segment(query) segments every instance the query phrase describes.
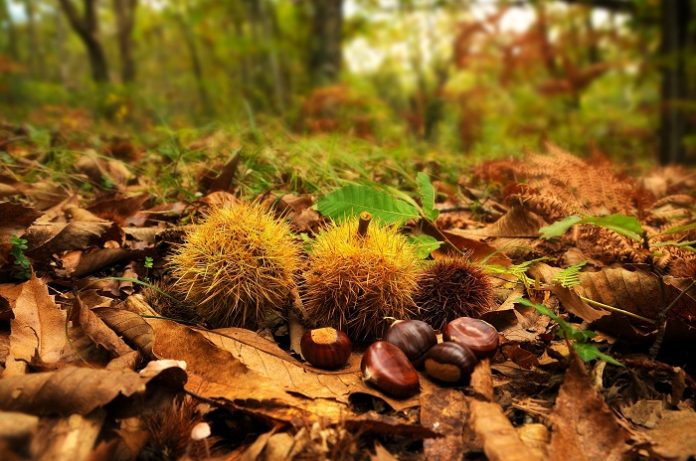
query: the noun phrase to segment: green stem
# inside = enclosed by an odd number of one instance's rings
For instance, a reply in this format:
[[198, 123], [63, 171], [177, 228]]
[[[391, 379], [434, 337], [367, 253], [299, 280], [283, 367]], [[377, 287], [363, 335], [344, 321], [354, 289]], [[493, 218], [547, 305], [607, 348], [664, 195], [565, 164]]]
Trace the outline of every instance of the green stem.
[[580, 299], [581, 299], [589, 304], [614, 312], [629, 316], [643, 321], [649, 323], [653, 324], [656, 322], [653, 320], [648, 318], [628, 311], [608, 305], [591, 299], [583, 296], [582, 295], [578, 295]]

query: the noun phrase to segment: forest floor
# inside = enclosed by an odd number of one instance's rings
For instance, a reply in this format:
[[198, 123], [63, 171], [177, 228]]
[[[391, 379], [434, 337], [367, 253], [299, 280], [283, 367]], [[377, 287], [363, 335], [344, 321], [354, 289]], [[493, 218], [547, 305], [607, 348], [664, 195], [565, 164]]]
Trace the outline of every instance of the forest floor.
[[[545, 151], [512, 158], [472, 162], [438, 152], [414, 152], [404, 147], [379, 147], [367, 141], [338, 136], [297, 137], [285, 134], [272, 140], [253, 131], [215, 130], [154, 131], [135, 140], [74, 124], [52, 130], [7, 124], [0, 126], [0, 361], [0, 459], [133, 459], [438, 459], [558, 460], [687, 459], [696, 455], [695, 356], [689, 353], [696, 338], [696, 171], [681, 168], [630, 168], [614, 164], [598, 153], [584, 160], [549, 144]], [[304, 363], [295, 346], [302, 331], [302, 294], [295, 292], [294, 307], [273, 325], [249, 329], [235, 327], [213, 328], [168, 292], [172, 255], [213, 209], [255, 200], [288, 224], [304, 260], [331, 219], [368, 210], [376, 218], [398, 224], [427, 266], [447, 257], [464, 258], [487, 277], [492, 303], [478, 316], [497, 328], [501, 342], [494, 356], [479, 361], [467, 385], [445, 386], [420, 373], [420, 393], [404, 399], [392, 398], [362, 381], [359, 364], [365, 344], [356, 344], [345, 368], [326, 372]]]

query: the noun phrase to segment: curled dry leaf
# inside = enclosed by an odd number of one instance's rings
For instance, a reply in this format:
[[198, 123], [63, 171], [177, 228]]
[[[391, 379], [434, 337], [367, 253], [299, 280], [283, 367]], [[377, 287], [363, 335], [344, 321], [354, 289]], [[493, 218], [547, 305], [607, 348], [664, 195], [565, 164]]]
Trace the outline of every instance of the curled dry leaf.
[[73, 311], [70, 318], [77, 320], [77, 323], [85, 334], [96, 344], [107, 350], [114, 356], [118, 357], [131, 353], [132, 349], [92, 311], [84, 306], [78, 295], [73, 305]]
[[142, 375], [130, 370], [105, 370], [66, 366], [56, 371], [44, 372], [0, 379], [0, 410], [17, 411], [38, 415], [68, 415], [75, 414], [86, 415], [96, 409], [110, 403], [120, 396], [128, 398], [139, 396], [144, 398], [148, 390], [147, 397], [156, 397], [157, 389], [180, 390], [186, 381], [186, 372], [178, 367], [171, 367], [153, 375]]
[[103, 219], [114, 222], [120, 225], [124, 225], [127, 219], [140, 211], [145, 203], [149, 198], [149, 194], [143, 193], [136, 196], [126, 197], [116, 194], [99, 200], [88, 207], [88, 211]]
[[122, 248], [101, 248], [90, 252], [72, 251], [61, 257], [63, 269], [60, 275], [63, 275], [76, 278], [88, 275], [110, 266], [129, 260], [137, 258], [143, 253], [141, 251]]
[[111, 223], [96, 221], [74, 221], [67, 223], [34, 223], [27, 231], [25, 235], [28, 245], [27, 255], [37, 259], [49, 258], [53, 254], [69, 250], [83, 250], [108, 240], [121, 241], [121, 231]]
[[57, 306], [53, 296], [48, 295], [48, 287], [43, 280], [33, 276], [30, 280], [18, 285], [5, 284], [0, 286], [0, 296], [8, 302], [12, 310], [14, 317], [10, 322], [11, 335], [9, 353], [6, 360], [6, 368], [2, 377], [11, 376], [24, 373], [27, 365], [37, 358], [44, 363], [55, 363], [61, 358], [66, 345], [65, 329], [66, 313]]
[[[296, 425], [304, 425], [319, 421], [334, 423], [354, 424], [358, 427], [369, 426], [384, 433], [410, 431], [414, 433], [431, 432], [400, 418], [388, 418], [382, 415], [368, 418], [370, 423], [365, 422], [366, 415], [355, 416], [346, 401], [351, 385], [359, 379], [357, 369], [353, 375], [339, 372], [335, 378], [329, 373], [316, 373], [305, 368], [288, 357], [283, 359], [266, 350], [257, 349], [256, 343], [261, 344], [260, 338], [256, 338], [253, 343], [242, 343], [236, 340], [211, 333], [206, 333], [168, 321], [159, 319], [146, 319], [153, 329], [155, 337], [153, 352], [157, 357], [186, 361], [190, 379], [187, 385], [187, 390], [207, 398], [223, 400], [234, 408], [278, 421], [283, 421]], [[307, 389], [316, 391], [319, 395], [308, 397]], [[235, 351], [249, 363], [244, 362], [229, 350]], [[277, 346], [268, 342], [261, 347]], [[364, 393], [376, 393], [363, 387]], [[216, 337], [218, 342], [214, 343], [210, 340]]]
[[516, 429], [508, 419], [500, 405], [492, 400], [493, 394], [493, 387], [490, 366], [487, 359], [478, 364], [472, 377], [472, 385], [478, 393], [489, 401], [468, 397], [467, 401], [470, 409], [470, 423], [483, 446], [483, 450], [490, 461], [530, 461], [541, 460], [535, 451], [527, 447], [522, 441]]
[[587, 373], [584, 366], [577, 357], [572, 357], [570, 367], [567, 372], [559, 393], [553, 413], [550, 417], [553, 427], [551, 442], [549, 448], [549, 459], [554, 460], [578, 461], [604, 459], [609, 461], [626, 459], [628, 434], [618, 421], [594, 386], [592, 379]]
[[147, 356], [152, 356], [152, 350], [154, 339], [154, 334], [152, 329], [142, 316], [132, 312], [122, 309], [105, 307], [102, 307], [92, 310], [103, 322], [120, 335], [124, 337], [126, 341], [135, 346]]

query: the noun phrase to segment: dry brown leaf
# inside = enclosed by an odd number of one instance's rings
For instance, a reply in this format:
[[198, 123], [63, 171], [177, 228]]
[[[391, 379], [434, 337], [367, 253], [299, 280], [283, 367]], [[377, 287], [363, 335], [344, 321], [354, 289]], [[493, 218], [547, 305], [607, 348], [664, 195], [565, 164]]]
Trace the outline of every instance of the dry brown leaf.
[[83, 332], [95, 343], [111, 353], [114, 357], [119, 357], [134, 352], [131, 348], [91, 310], [85, 307], [78, 296], [77, 296], [73, 305], [73, 311], [70, 318], [77, 320], [76, 324], [79, 325]]
[[[0, 382], [0, 409], [8, 411], [17, 411], [39, 415], [68, 415], [75, 414], [86, 415], [94, 410], [111, 402], [119, 396], [128, 397], [144, 396], [147, 390], [153, 391], [161, 385], [173, 390], [180, 390], [186, 380], [186, 371], [173, 365], [160, 370], [154, 367], [144, 370], [139, 373], [129, 370], [111, 370], [95, 369], [67, 366], [55, 371], [3, 378]], [[154, 391], [147, 397], [153, 397]]]
[[13, 235], [22, 236], [25, 230], [40, 214], [31, 208], [11, 203], [0, 203], [0, 268], [9, 262], [9, 257], [11, 249], [10, 241]]
[[143, 206], [149, 198], [149, 194], [143, 193], [136, 196], [126, 197], [117, 194], [108, 197], [102, 198], [88, 207], [88, 211], [105, 220], [114, 222], [120, 225], [125, 225], [127, 219], [143, 209]]
[[[277, 421], [283, 421], [301, 427], [317, 422], [332, 424], [342, 423], [349, 427], [383, 433], [397, 433], [421, 437], [432, 437], [433, 433], [412, 421], [375, 414], [354, 415], [349, 406], [333, 397], [321, 398], [311, 398], [301, 397], [307, 393], [299, 387], [286, 387], [289, 377], [295, 379], [297, 370], [287, 373], [278, 369], [289, 364], [278, 364], [279, 357], [272, 358], [272, 353], [261, 350], [253, 352], [250, 344], [236, 344], [234, 339], [226, 338], [225, 343], [233, 350], [245, 350], [245, 358], [255, 356], [256, 364], [265, 364], [265, 359], [279, 368], [260, 373], [246, 365], [232, 353], [216, 345], [199, 331], [169, 321], [158, 319], [147, 319], [155, 334], [153, 353], [159, 357], [186, 361], [189, 374], [187, 390], [207, 398], [222, 400], [234, 408]], [[330, 390], [338, 384], [332, 381], [330, 387], [320, 388], [327, 376], [313, 376], [314, 372], [307, 371], [305, 380], [296, 382], [300, 387], [305, 381], [330, 396]]]
[[[375, 453], [370, 455], [370, 461], [398, 461], [398, 459], [387, 450], [383, 445], [376, 441], [374, 449], [375, 449]], [[426, 459], [438, 459], [434, 458], [429, 457]]]
[[693, 436], [696, 425], [696, 413], [691, 409], [685, 409], [676, 411], [668, 410], [664, 410], [656, 423], [654, 428], [643, 431], [643, 434], [648, 436], [653, 443], [652, 452], [664, 459], [677, 460], [681, 460], [685, 461], [696, 456], [696, 438]]
[[[483, 446], [483, 450], [490, 461], [532, 461], [540, 459], [535, 452], [527, 447], [521, 440], [518, 433], [506, 416], [499, 404], [492, 401], [485, 401], [470, 397], [467, 397], [470, 413], [469, 421], [475, 433]], [[472, 377], [472, 386], [483, 398], [492, 399], [493, 395], [493, 386], [490, 365], [487, 359], [478, 364]]]
[[5, 439], [27, 438], [32, 436], [38, 428], [39, 420], [37, 416], [25, 414], [24, 413], [0, 411], [0, 440]]
[[140, 257], [142, 251], [122, 248], [101, 248], [90, 252], [74, 251], [67, 253], [60, 258], [63, 269], [59, 274], [77, 278], [91, 274], [100, 270], [122, 262]]
[[189, 375], [187, 390], [201, 396], [213, 399], [222, 399], [228, 402], [235, 408], [253, 412], [258, 415], [282, 421], [298, 423], [307, 420], [325, 418], [331, 421], [339, 421], [351, 412], [345, 404], [325, 399], [309, 400], [294, 396], [288, 393], [271, 379], [261, 375], [250, 369], [231, 353], [215, 345], [198, 331], [166, 320], [156, 319], [147, 319], [154, 332], [153, 354], [157, 357], [185, 361]]
[[11, 334], [10, 341], [10, 348], [3, 377], [18, 375], [24, 374], [27, 365], [37, 358], [44, 363], [54, 363], [60, 360], [66, 345], [65, 327], [66, 321], [66, 313], [57, 306], [53, 296], [49, 296], [47, 284], [41, 279], [32, 276], [30, 280], [18, 285], [0, 285], [0, 296], [6, 299], [9, 303], [15, 317], [10, 323]]
[[628, 434], [618, 421], [594, 386], [592, 378], [588, 375], [582, 363], [577, 357], [573, 357], [558, 395], [553, 413], [550, 417], [553, 427], [552, 437], [548, 452], [550, 460], [567, 461], [579, 461], [603, 459], [609, 461], [626, 459]]
[[35, 223], [27, 230], [25, 237], [28, 246], [27, 255], [37, 259], [49, 258], [53, 254], [69, 250], [83, 250], [91, 246], [107, 240], [121, 240], [120, 235], [121, 231], [110, 223], [98, 221], [75, 221], [67, 223]]
[[32, 441], [31, 450], [35, 460], [44, 461], [78, 461], [90, 459], [93, 447], [104, 423], [105, 415], [103, 411], [98, 410], [85, 416], [75, 414], [62, 418], [42, 418], [41, 428]]
[[274, 380], [276, 384], [284, 387], [287, 391], [303, 395], [310, 398], [330, 398], [345, 403], [349, 403], [349, 396], [357, 392], [381, 398], [398, 411], [419, 405], [418, 399], [395, 400], [368, 386], [363, 383], [359, 366], [361, 354], [353, 353], [346, 368], [336, 371], [326, 371], [311, 367], [293, 358], [276, 344], [249, 330], [238, 328], [224, 328], [212, 332], [200, 331], [204, 336], [219, 347], [230, 352], [245, 365], [256, 372]]
[[473, 442], [474, 437], [471, 429], [466, 423], [468, 416], [468, 409], [465, 395], [458, 389], [446, 388], [423, 382], [421, 392], [420, 422], [423, 426], [442, 435], [442, 438], [424, 440], [424, 454], [426, 459], [439, 461], [454, 460], [462, 460], [465, 453], [475, 448]]
[[490, 461], [531, 461], [541, 459], [522, 442], [516, 430], [505, 415], [501, 407], [497, 403], [481, 401], [472, 398], [468, 398], [471, 415], [470, 419], [474, 430], [482, 443], [484, 452]]
[[522, 207], [514, 205], [507, 213], [495, 222], [483, 228], [475, 229], [452, 229], [447, 231], [448, 235], [452, 235], [481, 242], [485, 240], [489, 246], [511, 257], [524, 257], [531, 251], [536, 244], [535, 240], [539, 234], [539, 229], [547, 224], [543, 219]]
[[93, 153], [89, 153], [80, 158], [75, 164], [76, 170], [84, 174], [91, 180], [93, 184], [99, 187], [103, 186], [107, 180], [122, 190], [133, 176], [124, 163], [113, 159], [105, 159], [98, 157]]
[[92, 311], [112, 329], [119, 334], [149, 357], [152, 356], [152, 350], [154, 339], [154, 335], [152, 329], [143, 317], [135, 313], [122, 309], [103, 307], [99, 307]]

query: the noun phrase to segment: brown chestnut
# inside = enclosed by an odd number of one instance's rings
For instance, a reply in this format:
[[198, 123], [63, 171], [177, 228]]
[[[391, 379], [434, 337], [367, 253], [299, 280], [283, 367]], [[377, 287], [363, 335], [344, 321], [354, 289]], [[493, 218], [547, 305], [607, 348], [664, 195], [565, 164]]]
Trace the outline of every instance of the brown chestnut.
[[446, 341], [451, 341], [467, 347], [479, 358], [488, 357], [494, 355], [499, 343], [499, 338], [497, 330], [491, 325], [483, 320], [466, 317], [460, 317], [449, 322], [443, 330], [443, 339]]
[[431, 348], [426, 355], [424, 361], [425, 370], [428, 375], [437, 380], [447, 383], [458, 383], [464, 381], [469, 378], [477, 362], [476, 357], [472, 351], [465, 347], [453, 342], [443, 342]]
[[419, 392], [419, 380], [417, 372], [404, 353], [397, 346], [385, 341], [377, 341], [369, 346], [362, 357], [361, 366], [364, 381], [372, 385], [386, 394], [399, 398], [409, 398]]
[[431, 326], [425, 322], [418, 320], [397, 320], [389, 327], [384, 336], [384, 340], [398, 347], [408, 358], [414, 365], [419, 366], [426, 352], [437, 343], [437, 338], [435, 332]]
[[316, 367], [326, 369], [334, 369], [342, 367], [346, 364], [351, 352], [351, 343], [347, 335], [343, 332], [330, 327], [307, 330], [302, 336], [300, 345], [302, 354], [306, 361]]

